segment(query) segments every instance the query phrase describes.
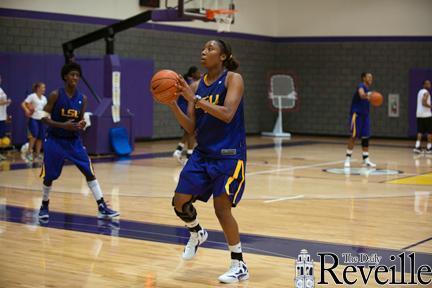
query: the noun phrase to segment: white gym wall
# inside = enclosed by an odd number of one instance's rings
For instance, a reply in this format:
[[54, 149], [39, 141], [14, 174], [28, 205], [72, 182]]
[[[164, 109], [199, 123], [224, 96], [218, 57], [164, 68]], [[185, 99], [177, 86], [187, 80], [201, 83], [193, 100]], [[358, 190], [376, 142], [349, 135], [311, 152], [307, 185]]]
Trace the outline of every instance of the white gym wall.
[[[287, 37], [312, 36], [432, 36], [432, 0], [293, 0], [236, 0], [236, 6], [240, 11], [232, 28], [232, 32], [237, 32], [270, 36]], [[2, 0], [0, 7], [25, 10], [58, 13], [114, 19], [125, 19], [146, 10], [139, 6], [138, 0], [77, 0], [73, 1], [63, 0]], [[166, 24], [199, 28], [216, 29], [216, 24], [197, 21], [184, 23], [178, 22], [171, 22]], [[161, 0], [162, 4], [166, 0]]]

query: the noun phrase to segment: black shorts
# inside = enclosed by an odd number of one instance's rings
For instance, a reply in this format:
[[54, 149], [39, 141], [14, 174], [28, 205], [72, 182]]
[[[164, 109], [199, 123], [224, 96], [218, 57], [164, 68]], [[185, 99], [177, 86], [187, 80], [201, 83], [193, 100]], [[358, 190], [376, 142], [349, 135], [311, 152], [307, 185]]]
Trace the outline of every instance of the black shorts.
[[432, 134], [432, 117], [428, 117], [426, 118], [417, 118], [417, 132], [419, 133], [426, 134]]

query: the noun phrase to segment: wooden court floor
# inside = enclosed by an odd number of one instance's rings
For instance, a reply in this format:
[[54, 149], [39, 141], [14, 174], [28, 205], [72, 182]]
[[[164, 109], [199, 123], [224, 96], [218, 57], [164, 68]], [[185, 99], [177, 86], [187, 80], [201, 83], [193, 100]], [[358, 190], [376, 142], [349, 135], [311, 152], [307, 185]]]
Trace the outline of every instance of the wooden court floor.
[[[255, 136], [248, 138], [248, 156], [245, 195], [234, 213], [239, 223], [245, 254], [251, 277], [247, 282], [233, 285], [224, 285], [217, 282], [217, 277], [229, 268], [229, 256], [211, 203], [197, 203], [198, 215], [203, 226], [211, 231], [208, 246], [199, 248], [197, 256], [191, 261], [185, 262], [180, 258], [187, 234], [172, 210], [171, 200], [181, 168], [170, 155], [177, 142], [173, 140], [138, 143], [133, 156], [129, 159], [116, 159], [96, 157], [93, 161], [96, 175], [111, 206], [122, 213], [119, 219], [111, 223], [96, 220], [96, 205], [83, 177], [74, 166], [65, 165], [60, 179], [54, 183], [50, 201], [51, 218], [49, 223], [39, 223], [36, 217], [41, 200], [39, 168], [26, 166], [19, 158], [18, 154], [10, 153], [9, 160], [0, 164], [0, 287], [294, 287], [295, 258], [303, 247], [308, 250], [369, 251], [380, 253], [416, 252], [422, 260], [432, 266], [432, 155], [412, 155], [412, 141], [372, 139], [370, 150], [371, 159], [379, 165], [376, 170], [362, 168], [360, 146], [354, 149], [352, 171], [343, 170], [346, 146], [345, 138], [301, 137], [281, 141]], [[319, 278], [320, 264], [315, 260], [315, 279]], [[358, 284], [351, 287], [383, 287], [371, 282], [365, 286]], [[331, 282], [317, 287], [341, 287]], [[342, 265], [336, 271], [340, 276], [343, 269]]]

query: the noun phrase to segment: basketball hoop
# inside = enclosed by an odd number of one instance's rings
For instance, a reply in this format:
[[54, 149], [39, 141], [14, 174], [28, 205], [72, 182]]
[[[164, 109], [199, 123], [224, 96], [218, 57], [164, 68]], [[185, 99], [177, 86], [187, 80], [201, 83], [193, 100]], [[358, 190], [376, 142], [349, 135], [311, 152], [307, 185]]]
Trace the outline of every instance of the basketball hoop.
[[287, 74], [275, 74], [270, 77], [270, 90], [268, 95], [273, 107], [278, 110], [278, 116], [276, 121], [272, 132], [263, 132], [262, 135], [264, 136], [277, 137], [291, 137], [291, 134], [283, 131], [282, 110], [291, 110], [295, 108], [298, 100], [297, 93], [295, 90], [295, 85], [294, 80], [292, 76]]
[[238, 11], [239, 10], [227, 9], [221, 9], [213, 10], [210, 9], [206, 10], [206, 15], [207, 19], [211, 20], [215, 20], [215, 23], [216, 21], [218, 27], [217, 32], [231, 32], [230, 27], [234, 20], [235, 16], [235, 15]]

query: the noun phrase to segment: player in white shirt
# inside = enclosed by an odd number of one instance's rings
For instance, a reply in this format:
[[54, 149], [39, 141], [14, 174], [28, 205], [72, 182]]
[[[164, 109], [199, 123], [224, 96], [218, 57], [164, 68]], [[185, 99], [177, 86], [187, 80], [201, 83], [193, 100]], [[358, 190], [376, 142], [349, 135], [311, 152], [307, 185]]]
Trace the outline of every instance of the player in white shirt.
[[425, 133], [427, 136], [427, 141], [426, 154], [432, 154], [432, 111], [430, 89], [431, 91], [431, 81], [425, 80], [423, 83], [423, 88], [418, 92], [417, 99], [417, 109], [416, 113], [417, 121], [417, 139], [414, 150], [415, 153], [421, 153], [421, 143], [422, 137]]
[[[6, 110], [8, 105], [10, 105], [12, 99], [8, 99], [7, 96], [0, 86], [0, 88], [0, 139], [4, 137], [5, 137], [6, 132], [6, 128], [7, 112]], [[6, 157], [0, 154], [0, 161], [4, 160], [7, 158]], [[0, 74], [0, 84], [1, 86], [1, 76]]]
[[[32, 90], [35, 92], [29, 95], [28, 95], [21, 105], [27, 117], [29, 117], [28, 127], [29, 131], [29, 146], [28, 150], [27, 159], [30, 161], [36, 160], [41, 161], [43, 156], [40, 154], [42, 146], [42, 142], [45, 137], [46, 129], [45, 125], [41, 121], [44, 115], [43, 109], [47, 103], [47, 98], [43, 95], [45, 92], [45, 84], [41, 82], [38, 82], [33, 85]], [[33, 153], [35, 147], [35, 153]]]

